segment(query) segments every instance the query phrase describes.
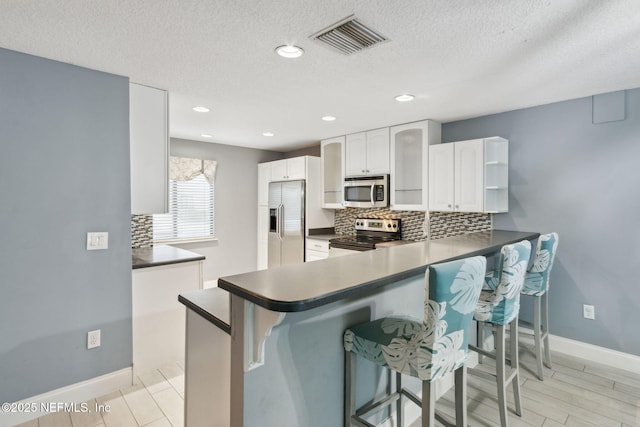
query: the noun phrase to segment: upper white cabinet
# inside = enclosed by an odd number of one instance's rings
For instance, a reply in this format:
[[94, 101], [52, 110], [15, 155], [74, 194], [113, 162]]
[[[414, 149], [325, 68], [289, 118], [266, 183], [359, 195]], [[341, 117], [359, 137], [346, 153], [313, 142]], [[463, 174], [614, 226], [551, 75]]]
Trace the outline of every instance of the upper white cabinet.
[[441, 124], [430, 120], [423, 121], [390, 127], [390, 170], [391, 175], [390, 202], [392, 210], [411, 210], [426, 211], [428, 202], [429, 152], [431, 145], [441, 143]]
[[389, 173], [389, 127], [348, 135], [347, 134], [345, 142], [345, 176], [351, 176], [380, 175]]
[[344, 136], [321, 141], [321, 160], [322, 182], [323, 187], [322, 194], [322, 207], [335, 209], [344, 208], [343, 203], [344, 160], [345, 138]]
[[168, 120], [168, 91], [131, 83], [129, 92], [130, 98], [130, 162], [131, 184], [131, 212], [135, 214], [145, 214], [164, 213], [168, 212], [168, 163], [169, 143]]
[[277, 181], [296, 180], [305, 179], [306, 173], [306, 166], [304, 157], [299, 157], [293, 158], [271, 162], [271, 181]]
[[258, 205], [264, 206], [268, 205], [268, 191], [269, 183], [271, 180], [271, 163], [262, 163], [258, 164]]
[[431, 147], [429, 158], [429, 210], [436, 211], [481, 212], [495, 213], [508, 211], [508, 141], [500, 137], [487, 138], [449, 143]]

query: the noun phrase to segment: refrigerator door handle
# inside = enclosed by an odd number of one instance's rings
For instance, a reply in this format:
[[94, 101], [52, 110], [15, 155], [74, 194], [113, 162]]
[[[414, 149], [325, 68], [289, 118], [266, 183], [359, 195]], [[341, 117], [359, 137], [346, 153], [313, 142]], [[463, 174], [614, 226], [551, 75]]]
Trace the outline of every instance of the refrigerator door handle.
[[278, 227], [279, 227], [278, 231], [278, 235], [281, 241], [282, 240], [284, 239], [284, 204], [280, 204], [278, 208]]

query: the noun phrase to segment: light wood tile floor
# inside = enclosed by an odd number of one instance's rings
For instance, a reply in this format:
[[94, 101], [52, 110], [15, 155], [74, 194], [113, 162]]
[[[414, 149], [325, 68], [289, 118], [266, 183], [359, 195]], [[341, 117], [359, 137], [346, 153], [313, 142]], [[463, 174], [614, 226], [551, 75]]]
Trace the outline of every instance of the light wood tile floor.
[[[561, 426], [584, 427], [640, 427], [640, 375], [593, 363], [552, 353], [553, 370], [545, 368], [545, 378], [542, 383], [535, 375], [535, 360], [525, 337], [521, 343], [521, 377], [523, 416], [518, 418], [513, 411], [513, 392], [508, 388], [509, 404], [509, 425], [515, 427], [554, 427]], [[89, 402], [90, 408], [97, 404], [110, 404], [110, 412], [79, 414], [56, 413], [48, 415], [24, 424], [19, 427], [158, 427], [183, 426], [184, 390], [184, 366], [178, 362], [141, 376], [139, 385], [118, 391]], [[496, 383], [468, 374], [468, 394], [469, 426], [492, 427], [500, 425], [497, 407]], [[454, 391], [450, 390], [437, 403], [437, 411], [452, 420], [454, 416]], [[478, 368], [490, 371], [496, 366], [492, 360], [485, 359], [485, 363]], [[420, 427], [419, 419], [411, 427]]]
[[[178, 362], [139, 376], [138, 384], [125, 389], [119, 390], [86, 403], [90, 411], [86, 413], [78, 412], [68, 413], [62, 412], [50, 414], [26, 423], [20, 424], [19, 427], [169, 427], [183, 427], [184, 395], [184, 369], [183, 364]], [[108, 406], [109, 410], [93, 411], [97, 406]]]
[[[507, 389], [509, 411], [508, 416], [509, 427], [553, 427], [562, 426], [585, 427], [640, 427], [640, 374], [633, 373], [558, 354], [552, 352], [552, 369], [544, 368], [544, 381], [538, 381], [536, 374], [536, 365], [532, 350], [533, 344], [528, 345], [526, 336], [520, 343], [520, 368], [523, 412], [522, 417], [515, 416], [512, 387]], [[475, 427], [492, 427], [500, 425], [497, 401], [497, 391], [495, 382], [468, 373], [468, 425]], [[455, 416], [454, 390], [450, 390], [436, 403], [436, 410], [452, 422]], [[495, 362], [485, 357], [485, 362], [476, 368], [490, 372], [495, 372]], [[420, 427], [419, 419], [410, 427]]]

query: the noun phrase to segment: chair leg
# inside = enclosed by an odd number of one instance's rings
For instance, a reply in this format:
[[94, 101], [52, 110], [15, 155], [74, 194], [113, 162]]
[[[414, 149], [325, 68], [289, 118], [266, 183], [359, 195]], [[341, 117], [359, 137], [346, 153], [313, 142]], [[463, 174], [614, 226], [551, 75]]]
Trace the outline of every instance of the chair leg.
[[551, 361], [550, 349], [549, 344], [549, 331], [548, 327], [549, 323], [548, 316], [549, 318], [548, 296], [548, 292], [546, 292], [541, 296], [542, 302], [542, 316], [541, 323], [544, 336], [545, 361], [545, 365], [549, 368], [552, 368]]
[[344, 427], [352, 427], [351, 418], [355, 414], [355, 356], [352, 352], [345, 351], [344, 387]]
[[515, 372], [512, 381], [512, 385], [514, 393], [515, 411], [518, 416], [522, 416], [522, 411], [520, 395], [521, 395], [519, 376], [519, 363], [518, 332], [518, 315], [512, 322], [510, 329], [510, 351], [511, 355], [510, 362], [511, 372]]
[[432, 383], [428, 381], [422, 381], [422, 427], [431, 427], [435, 426], [435, 385], [432, 389]]
[[539, 380], [542, 381], [544, 380], [543, 375], [542, 358], [541, 321], [541, 297], [535, 295], [534, 300], [533, 320], [534, 342], [534, 349], [537, 366], [537, 375]]
[[396, 391], [399, 395], [396, 404], [396, 427], [403, 427], [403, 415], [402, 394], [401, 392], [402, 388], [402, 378], [401, 380], [402, 374], [398, 372], [396, 374]]
[[[484, 349], [484, 323], [479, 321], [477, 323], [477, 347], [481, 349]], [[482, 354], [478, 353], [477, 355], [478, 359], [478, 363], [481, 364], [483, 363], [484, 357]]]
[[466, 378], [467, 374], [467, 367], [463, 365], [455, 371], [454, 383], [455, 391], [456, 422], [456, 427], [467, 427], [467, 382]]
[[496, 341], [496, 376], [497, 384], [498, 404], [500, 416], [501, 426], [506, 427], [508, 426], [507, 415], [507, 402], [506, 395], [505, 372], [506, 368], [505, 363], [506, 356], [505, 351], [505, 325], [496, 325], [496, 331], [495, 335]]

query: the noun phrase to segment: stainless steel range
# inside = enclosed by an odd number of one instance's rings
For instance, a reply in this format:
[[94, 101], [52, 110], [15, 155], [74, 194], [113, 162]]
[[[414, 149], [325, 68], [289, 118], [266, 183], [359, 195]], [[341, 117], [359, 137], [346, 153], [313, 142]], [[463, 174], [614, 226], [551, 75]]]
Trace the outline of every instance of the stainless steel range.
[[344, 255], [358, 251], [364, 251], [373, 250], [377, 247], [386, 246], [388, 243], [401, 240], [401, 219], [379, 219], [357, 218], [354, 225], [357, 235], [338, 237], [330, 240], [330, 256]]

